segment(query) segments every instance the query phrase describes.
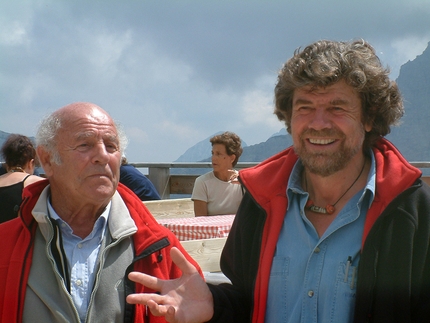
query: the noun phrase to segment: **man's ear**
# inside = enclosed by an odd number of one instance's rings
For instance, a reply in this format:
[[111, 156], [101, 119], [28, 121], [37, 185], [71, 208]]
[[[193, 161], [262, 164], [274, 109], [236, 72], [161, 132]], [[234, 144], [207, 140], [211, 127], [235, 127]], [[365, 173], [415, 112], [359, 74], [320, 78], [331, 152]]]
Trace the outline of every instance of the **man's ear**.
[[369, 123], [364, 124], [364, 128], [365, 132], [370, 132], [373, 128], [373, 122], [367, 122]]
[[40, 146], [39, 145], [36, 149], [36, 150], [40, 164], [44, 171], [46, 176], [49, 177], [52, 173], [52, 160], [50, 152], [45, 149], [44, 147]]
[[368, 133], [369, 132], [373, 129], [373, 125], [374, 119], [364, 118], [368, 120], [364, 120], [363, 123], [363, 127], [365, 131], [366, 132]]

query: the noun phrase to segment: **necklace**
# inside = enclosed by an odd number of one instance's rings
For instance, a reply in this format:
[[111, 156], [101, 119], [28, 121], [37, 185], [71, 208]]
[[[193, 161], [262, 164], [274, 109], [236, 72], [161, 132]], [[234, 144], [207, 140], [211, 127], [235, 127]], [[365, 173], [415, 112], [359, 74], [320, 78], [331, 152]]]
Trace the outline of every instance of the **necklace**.
[[[355, 184], [361, 176], [365, 166], [366, 162], [364, 162], [364, 163], [361, 170], [359, 174], [352, 184], [351, 185], [339, 198], [334, 204], [328, 204], [325, 208], [318, 206], [316, 206], [312, 200], [308, 198], [307, 204], [306, 202], [305, 208], [311, 211], [316, 213], [327, 214], [332, 215], [335, 211], [335, 206]], [[306, 175], [305, 177], [305, 181], [306, 191], [307, 189], [307, 184]]]
[[11, 172], [25, 172], [23, 168], [18, 166], [14, 167], [13, 167], [8, 171]]

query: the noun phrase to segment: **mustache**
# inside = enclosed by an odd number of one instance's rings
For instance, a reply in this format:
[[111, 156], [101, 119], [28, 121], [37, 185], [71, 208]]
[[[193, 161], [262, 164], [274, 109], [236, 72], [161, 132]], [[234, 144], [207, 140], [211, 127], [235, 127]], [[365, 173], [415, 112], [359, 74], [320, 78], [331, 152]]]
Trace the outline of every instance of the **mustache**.
[[307, 137], [329, 137], [344, 138], [345, 134], [341, 131], [333, 128], [334, 129], [325, 129], [319, 130], [311, 129], [307, 129], [303, 131], [300, 137], [302, 138]]

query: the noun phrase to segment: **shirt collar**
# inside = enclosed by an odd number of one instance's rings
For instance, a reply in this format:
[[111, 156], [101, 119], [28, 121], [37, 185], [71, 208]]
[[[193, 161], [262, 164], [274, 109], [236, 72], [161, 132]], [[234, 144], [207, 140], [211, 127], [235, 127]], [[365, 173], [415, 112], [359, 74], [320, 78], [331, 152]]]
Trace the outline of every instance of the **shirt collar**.
[[[302, 194], [309, 195], [303, 188], [301, 184], [301, 176], [303, 169], [303, 165], [300, 158], [298, 159], [293, 168], [288, 182], [287, 190], [287, 194], [288, 200], [292, 201], [292, 194]], [[372, 150], [370, 150], [368, 155], [370, 156], [371, 163], [370, 170], [368, 175], [366, 187], [364, 189], [364, 193], [369, 195], [369, 208], [372, 203], [375, 195], [376, 179], [376, 166], [374, 154]]]
[[[100, 239], [103, 239], [106, 229], [111, 207], [111, 200], [102, 213], [96, 221], [94, 225], [93, 229], [89, 236], [82, 240], [88, 239], [92, 239], [97, 233], [101, 233], [100, 235]], [[65, 234], [72, 235], [73, 231], [69, 224], [61, 218], [59, 216], [53, 208], [50, 202], [50, 197], [47, 201], [48, 207], [48, 211], [49, 215], [52, 219], [56, 221], [59, 226], [62, 233]]]

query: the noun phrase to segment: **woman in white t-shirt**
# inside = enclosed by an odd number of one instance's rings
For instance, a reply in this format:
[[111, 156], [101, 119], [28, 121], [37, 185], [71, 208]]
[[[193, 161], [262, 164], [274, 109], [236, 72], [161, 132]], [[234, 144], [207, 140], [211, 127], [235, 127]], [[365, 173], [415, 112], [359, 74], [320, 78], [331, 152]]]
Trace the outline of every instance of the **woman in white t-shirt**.
[[241, 141], [240, 137], [231, 132], [225, 132], [211, 138], [210, 141], [212, 145], [212, 165], [213, 171], [200, 176], [196, 179], [191, 198], [194, 202], [194, 208], [195, 216], [231, 214], [235, 214], [241, 201], [243, 193], [241, 185], [234, 180], [238, 174], [233, 168], [237, 163], [242, 152]]

